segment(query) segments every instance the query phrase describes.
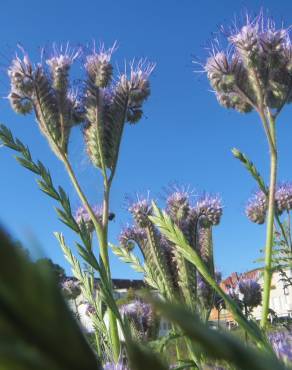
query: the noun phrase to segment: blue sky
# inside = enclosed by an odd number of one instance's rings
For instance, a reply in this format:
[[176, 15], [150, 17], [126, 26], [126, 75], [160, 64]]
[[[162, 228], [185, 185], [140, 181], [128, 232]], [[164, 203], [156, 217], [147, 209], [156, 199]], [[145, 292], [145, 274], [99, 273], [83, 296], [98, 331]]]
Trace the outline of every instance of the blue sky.
[[[262, 6], [279, 21], [284, 20], [286, 25], [292, 24], [292, 4], [290, 0], [275, 1], [183, 0], [156, 1], [112, 0], [56, 1], [1, 1], [0, 32], [0, 95], [6, 97], [9, 87], [6, 70], [18, 43], [22, 44], [37, 61], [39, 48], [54, 42], [63, 43], [69, 41], [74, 45], [90, 43], [94, 39], [110, 46], [117, 39], [119, 48], [112, 59], [121, 65], [127, 60], [139, 57], [147, 57], [158, 64], [152, 77], [152, 94], [145, 106], [145, 118], [136, 126], [127, 127], [122, 145], [117, 174], [113, 187], [111, 208], [117, 215], [116, 220], [110, 224], [110, 241], [115, 242], [121, 226], [131, 219], [124, 210], [124, 195], [150, 190], [156, 199], [164, 186], [174, 181], [192, 186], [199, 192], [205, 191], [222, 195], [224, 212], [221, 224], [214, 229], [216, 265], [226, 275], [233, 271], [243, 271], [255, 267], [253, 260], [257, 258], [265, 240], [265, 228], [249, 222], [244, 214], [245, 203], [256, 186], [245, 170], [231, 155], [231, 148], [237, 147], [246, 153], [255, 162], [266, 179], [268, 174], [268, 148], [262, 128], [256, 114], [243, 115], [220, 107], [210, 90], [207, 80], [204, 75], [194, 73], [195, 65], [191, 62], [195, 57], [204, 60], [206, 53], [205, 48], [221, 24], [228, 26], [244, 8], [256, 13]], [[15, 237], [20, 239], [36, 255], [46, 255], [69, 270], [52, 231], [63, 231], [70, 245], [74, 246], [74, 235], [57, 220], [54, 210], [55, 202], [38, 191], [33, 174], [20, 167], [13, 158], [13, 152], [5, 148], [0, 148], [1, 175], [0, 180], [0, 221]], [[12, 111], [7, 100], [0, 99], [0, 121], [10, 127], [16, 136], [29, 146], [34, 157], [43, 161], [50, 169], [56, 184], [61, 184], [69, 193], [73, 208], [79, 207], [79, 202], [61, 164], [51, 152], [45, 140], [39, 133], [34, 117], [19, 117]], [[74, 130], [71, 140], [70, 153], [74, 168], [92, 203], [101, 200], [100, 177], [91, 166], [85, 153], [80, 128]], [[292, 121], [291, 117], [292, 107], [287, 106], [278, 123], [278, 139], [280, 151], [279, 180], [292, 180], [291, 157]], [[113, 276], [121, 278], [137, 277], [130, 268], [111, 256]]]

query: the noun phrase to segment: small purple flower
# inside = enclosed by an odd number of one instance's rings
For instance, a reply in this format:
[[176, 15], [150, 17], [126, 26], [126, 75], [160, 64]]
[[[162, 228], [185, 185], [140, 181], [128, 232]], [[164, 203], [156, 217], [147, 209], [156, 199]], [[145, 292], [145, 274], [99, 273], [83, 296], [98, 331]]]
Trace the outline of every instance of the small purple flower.
[[245, 212], [250, 221], [254, 222], [258, 224], [263, 224], [265, 221], [267, 209], [267, 198], [265, 194], [260, 190], [259, 190], [250, 198], [246, 207]]
[[119, 241], [121, 246], [129, 250], [133, 249], [135, 245], [135, 243], [142, 247], [147, 237], [145, 230], [135, 225], [133, 226], [128, 226], [122, 230], [122, 231], [119, 236]]
[[211, 196], [207, 194], [204, 196], [200, 198], [196, 204], [196, 210], [200, 223], [201, 227], [208, 227], [216, 225], [218, 225], [220, 221], [223, 211], [222, 204], [220, 198], [216, 196]]
[[292, 361], [292, 333], [290, 332], [284, 331], [282, 332], [276, 332], [269, 334], [269, 339], [275, 352], [279, 359], [280, 359], [288, 363]]
[[139, 227], [144, 228], [148, 226], [151, 223], [148, 217], [148, 216], [152, 215], [152, 207], [147, 198], [138, 199], [137, 202], [133, 203], [132, 204], [129, 208], [129, 211], [132, 215], [136, 223]]
[[[90, 232], [91, 232], [94, 230], [94, 226], [90, 216], [87, 211], [85, 207], [86, 206], [81, 205], [77, 210], [75, 214], [75, 220], [79, 226], [81, 225], [82, 221], [83, 221]], [[102, 218], [102, 207], [97, 205], [96, 205], [92, 207], [92, 209], [98, 221], [101, 222]]]
[[290, 211], [292, 208], [292, 183], [285, 183], [278, 186], [275, 195], [275, 199], [278, 213], [280, 214], [284, 211]]
[[241, 300], [248, 308], [252, 308], [256, 307], [261, 304], [262, 298], [262, 291], [261, 287], [259, 283], [253, 279], [241, 279], [238, 284], [238, 289], [242, 296]]

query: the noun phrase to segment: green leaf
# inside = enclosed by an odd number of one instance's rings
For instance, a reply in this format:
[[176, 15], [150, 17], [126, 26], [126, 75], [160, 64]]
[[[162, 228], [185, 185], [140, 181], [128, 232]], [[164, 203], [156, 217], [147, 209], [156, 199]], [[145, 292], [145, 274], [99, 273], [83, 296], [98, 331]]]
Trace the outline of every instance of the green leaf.
[[268, 194], [268, 190], [266, 186], [264, 181], [259, 172], [256, 168], [252, 161], [250, 161], [246, 155], [235, 148], [232, 149], [232, 154], [233, 154], [235, 158], [239, 159], [240, 161], [246, 168], [258, 184], [259, 188], [266, 194]]
[[97, 359], [86, 340], [63, 297], [56, 280], [47, 270], [41, 269], [27, 260], [24, 256], [17, 251], [6, 236], [0, 231], [0, 365], [0, 369], [11, 370], [41, 369], [46, 370], [97, 370], [101, 368]]

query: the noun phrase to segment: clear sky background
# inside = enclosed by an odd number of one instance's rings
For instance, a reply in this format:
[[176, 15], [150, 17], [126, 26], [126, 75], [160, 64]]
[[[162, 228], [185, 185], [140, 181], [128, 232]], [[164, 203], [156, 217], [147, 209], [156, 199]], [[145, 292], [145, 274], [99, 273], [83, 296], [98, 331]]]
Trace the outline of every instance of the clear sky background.
[[[158, 64], [152, 77], [152, 94], [145, 106], [145, 118], [136, 126], [127, 126], [122, 145], [117, 174], [113, 187], [111, 208], [117, 215], [116, 220], [110, 224], [110, 241], [115, 242], [121, 226], [131, 219], [124, 209], [124, 195], [151, 190], [152, 196], [158, 198], [163, 187], [173, 181], [191, 186], [199, 192], [205, 191], [221, 195], [224, 203], [224, 214], [220, 225], [214, 229], [216, 265], [226, 275], [233, 271], [241, 272], [255, 267], [253, 260], [257, 258], [265, 240], [265, 227], [256, 225], [248, 221], [244, 213], [246, 201], [256, 186], [245, 170], [231, 155], [231, 147], [237, 147], [251, 157], [266, 179], [268, 174], [268, 146], [259, 120], [255, 113], [244, 115], [220, 107], [210, 90], [206, 76], [194, 73], [195, 65], [191, 62], [195, 58], [203, 60], [207, 57], [206, 47], [221, 24], [227, 26], [245, 9], [256, 13], [262, 6], [280, 22], [284, 20], [286, 25], [292, 25], [292, 0], [249, 1], [173, 0], [164, 1], [152, 0], [88, 0], [12, 1], [2, 0], [1, 4], [0, 25], [0, 63], [1, 67], [0, 90], [1, 96], [7, 96], [9, 88], [6, 70], [15, 51], [17, 43], [21, 43], [37, 62], [40, 47], [56, 42], [70, 42], [74, 45], [90, 43], [93, 39], [104, 42], [109, 47], [117, 39], [119, 48], [112, 59], [122, 66], [125, 59], [147, 57]], [[13, 158], [13, 152], [5, 148], [0, 148], [0, 221], [15, 237], [20, 239], [36, 255], [46, 255], [69, 270], [52, 231], [63, 231], [70, 245], [74, 245], [74, 234], [58, 221], [54, 211], [55, 202], [38, 191], [33, 174], [20, 167]], [[55, 183], [63, 186], [69, 193], [74, 210], [79, 206], [79, 201], [60, 162], [52, 154], [45, 140], [40, 134], [34, 118], [17, 116], [11, 109], [7, 100], [0, 99], [0, 121], [6, 124], [24, 143], [28, 144], [35, 159], [41, 159], [50, 169]], [[71, 138], [70, 155], [78, 177], [93, 204], [101, 199], [100, 177], [90, 164], [85, 152], [80, 128], [76, 128]], [[280, 151], [279, 180], [292, 180], [292, 107], [287, 106], [278, 123], [278, 138]], [[113, 276], [121, 278], [133, 278], [138, 276], [126, 265], [111, 256]]]

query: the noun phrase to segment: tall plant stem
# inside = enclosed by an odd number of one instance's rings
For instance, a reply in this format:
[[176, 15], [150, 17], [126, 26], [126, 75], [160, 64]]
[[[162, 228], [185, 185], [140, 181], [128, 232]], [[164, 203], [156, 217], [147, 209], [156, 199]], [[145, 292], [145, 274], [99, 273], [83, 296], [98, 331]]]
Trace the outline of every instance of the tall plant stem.
[[[106, 270], [109, 281], [111, 281], [110, 268], [109, 264], [107, 235], [108, 223], [109, 195], [110, 185], [105, 181], [105, 197], [103, 205], [103, 217], [102, 224], [99, 223], [87, 199], [80, 186], [70, 163], [67, 157], [64, 153], [60, 153], [60, 157], [62, 160], [69, 175], [71, 181], [81, 201], [89, 214], [94, 225], [95, 230], [99, 241], [100, 247], [100, 256], [102, 260], [104, 266]], [[109, 319], [110, 334], [112, 342], [113, 354], [116, 363], [118, 361], [120, 353], [120, 342], [118, 332], [117, 321], [112, 311], [110, 310], [108, 311]]]
[[264, 283], [263, 304], [262, 310], [261, 325], [262, 329], [266, 329], [268, 315], [269, 309], [270, 291], [272, 276], [272, 255], [273, 241], [274, 227], [275, 205], [275, 195], [277, 175], [277, 155], [276, 138], [275, 121], [274, 117], [270, 114], [268, 114], [268, 121], [265, 114], [261, 112], [261, 116], [265, 130], [267, 131], [267, 135], [269, 144], [270, 154], [270, 179], [268, 199], [268, 209], [267, 224], [266, 235], [265, 258]]
[[[104, 192], [103, 207], [102, 230], [102, 237], [100, 240], [100, 255], [105, 267], [108, 276], [108, 280], [111, 284], [111, 276], [109, 260], [108, 251], [108, 227], [109, 207], [109, 203], [110, 189], [111, 183], [108, 182], [106, 178], [104, 180]], [[118, 330], [117, 321], [115, 316], [111, 310], [108, 310], [109, 319], [110, 337], [111, 337], [113, 353], [115, 362], [117, 363], [119, 359], [121, 347]]]
[[88, 201], [79, 184], [71, 165], [65, 153], [59, 153], [61, 159], [67, 171], [71, 181], [80, 199], [87, 211], [94, 225], [98, 238], [99, 239], [101, 238], [102, 232], [102, 228], [95, 215]]

